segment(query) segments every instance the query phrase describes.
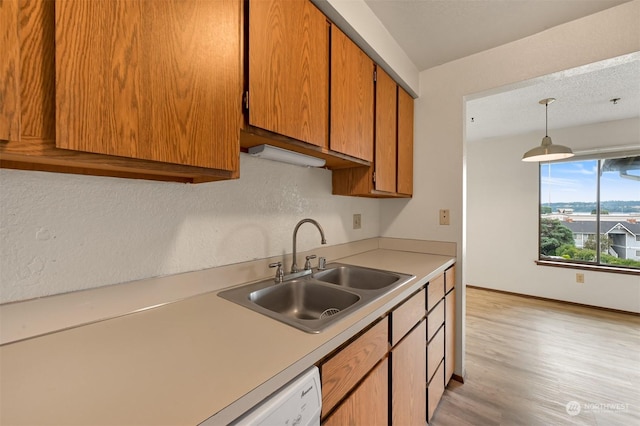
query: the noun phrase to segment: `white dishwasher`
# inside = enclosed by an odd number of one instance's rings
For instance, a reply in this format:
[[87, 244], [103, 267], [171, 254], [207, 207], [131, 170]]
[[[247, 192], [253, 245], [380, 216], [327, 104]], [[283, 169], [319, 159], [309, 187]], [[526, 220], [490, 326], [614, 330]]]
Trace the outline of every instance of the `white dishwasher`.
[[314, 366], [271, 395], [250, 411], [231, 424], [235, 426], [254, 426], [258, 425], [271, 426], [319, 426], [321, 414], [321, 384], [318, 368]]

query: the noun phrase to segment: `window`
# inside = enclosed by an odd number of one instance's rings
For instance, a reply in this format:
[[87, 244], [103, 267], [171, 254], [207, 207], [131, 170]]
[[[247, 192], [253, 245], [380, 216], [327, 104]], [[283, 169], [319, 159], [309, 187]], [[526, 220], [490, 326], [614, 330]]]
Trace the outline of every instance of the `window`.
[[563, 262], [640, 269], [640, 165], [640, 156], [628, 156], [618, 158], [588, 159], [540, 164], [540, 221], [539, 260], [551, 260]]

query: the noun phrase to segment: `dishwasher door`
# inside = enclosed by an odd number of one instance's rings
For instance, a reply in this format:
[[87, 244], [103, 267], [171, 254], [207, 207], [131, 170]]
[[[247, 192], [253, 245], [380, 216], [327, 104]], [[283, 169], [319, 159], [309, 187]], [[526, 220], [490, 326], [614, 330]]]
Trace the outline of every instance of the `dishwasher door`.
[[256, 425], [273, 426], [281, 425], [286, 426], [319, 426], [320, 424], [322, 398], [319, 371], [315, 366], [306, 371], [270, 396], [240, 418], [232, 423], [232, 425], [245, 426], [252, 426]]

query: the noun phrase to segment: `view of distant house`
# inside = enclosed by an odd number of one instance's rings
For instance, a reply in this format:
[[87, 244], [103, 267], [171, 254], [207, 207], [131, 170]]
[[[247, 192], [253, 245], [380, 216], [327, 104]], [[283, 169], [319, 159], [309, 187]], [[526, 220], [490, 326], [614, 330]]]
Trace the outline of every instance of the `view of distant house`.
[[[640, 261], [640, 220], [633, 217], [623, 217], [609, 218], [600, 222], [600, 233], [611, 237], [612, 244], [608, 254], [623, 259], [630, 259]], [[562, 221], [563, 225], [572, 231], [577, 248], [583, 248], [586, 241], [590, 238], [595, 238], [597, 222], [593, 216], [584, 216], [578, 215], [564, 216], [560, 217], [554, 217]]]

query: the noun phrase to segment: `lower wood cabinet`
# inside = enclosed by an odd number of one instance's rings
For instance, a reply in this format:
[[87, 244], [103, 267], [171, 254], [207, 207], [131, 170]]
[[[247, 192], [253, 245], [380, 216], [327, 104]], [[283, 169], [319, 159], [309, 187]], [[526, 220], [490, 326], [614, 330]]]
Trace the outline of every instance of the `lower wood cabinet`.
[[391, 405], [392, 409], [391, 424], [399, 426], [424, 424], [426, 416], [426, 366], [425, 362], [426, 354], [425, 336], [426, 332], [426, 321], [424, 320], [409, 333], [391, 352], [391, 387], [392, 391], [391, 398]]
[[439, 330], [427, 345], [427, 380], [430, 380], [435, 373], [440, 364], [444, 359], [445, 344], [444, 327], [441, 327]]
[[[454, 366], [455, 306], [455, 288], [446, 283], [447, 278], [455, 276], [452, 267], [389, 311], [383, 318], [358, 336], [345, 344], [320, 363], [323, 405], [322, 410], [322, 424], [327, 425], [422, 425], [431, 420], [452, 374]], [[449, 289], [445, 297], [445, 288]]]
[[329, 426], [359, 425], [376, 426], [384, 426], [388, 424], [388, 358], [384, 358], [371, 372], [353, 392], [353, 393], [344, 400], [336, 411], [326, 418], [323, 424]]
[[428, 383], [427, 392], [427, 420], [430, 421], [433, 416], [443, 394], [445, 388], [453, 374], [455, 362], [455, 265], [446, 270], [445, 273], [431, 280], [427, 288], [427, 307], [428, 311], [427, 318], [428, 327], [427, 336], [427, 379]]
[[352, 342], [343, 348], [320, 366], [321, 372], [322, 400], [322, 413], [323, 417], [333, 409], [371, 370], [388, 352], [388, 319], [384, 318]]
[[424, 318], [425, 314], [425, 290], [423, 289], [396, 307], [390, 314], [391, 321], [390, 340], [392, 346], [394, 346], [403, 339], [412, 328]]
[[445, 321], [445, 303], [441, 301], [428, 313], [427, 330], [427, 341], [431, 341], [432, 339], [441, 328]]
[[441, 274], [435, 278], [430, 281], [427, 287], [427, 311], [431, 311], [440, 301], [445, 295], [445, 275]]
[[444, 380], [444, 362], [441, 362], [435, 372], [428, 385], [427, 393], [428, 395], [428, 408], [427, 421], [431, 421], [439, 402], [444, 392], [445, 387]]
[[455, 314], [456, 292], [454, 287], [445, 297], [445, 317], [446, 315], [445, 324], [445, 384], [448, 384], [454, 372], [455, 366], [455, 333], [456, 325]]

